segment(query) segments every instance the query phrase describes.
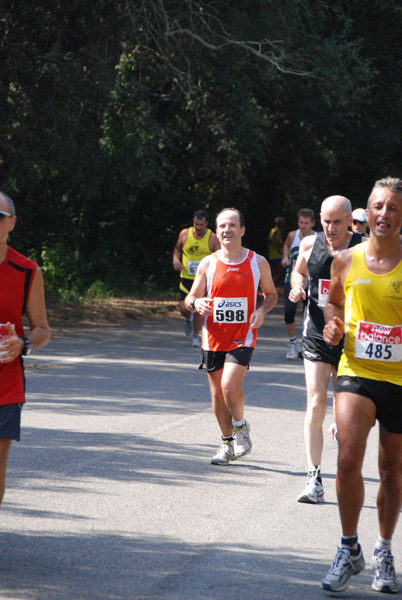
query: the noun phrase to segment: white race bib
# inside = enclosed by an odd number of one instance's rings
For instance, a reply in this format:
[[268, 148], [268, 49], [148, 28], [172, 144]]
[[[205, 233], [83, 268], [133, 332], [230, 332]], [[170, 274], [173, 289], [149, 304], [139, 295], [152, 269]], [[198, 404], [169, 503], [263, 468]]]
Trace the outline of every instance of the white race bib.
[[320, 279], [319, 278], [318, 285], [318, 305], [320, 308], [324, 308], [326, 304], [328, 297], [329, 292], [330, 280]]
[[200, 264], [200, 261], [188, 261], [187, 268], [189, 274], [194, 275], [195, 275], [199, 264]]
[[355, 340], [355, 357], [361, 359], [391, 362], [402, 362], [402, 325], [391, 326], [361, 321], [357, 324]]
[[213, 305], [213, 316], [214, 323], [246, 323], [248, 320], [248, 297], [238, 298], [214, 298]]

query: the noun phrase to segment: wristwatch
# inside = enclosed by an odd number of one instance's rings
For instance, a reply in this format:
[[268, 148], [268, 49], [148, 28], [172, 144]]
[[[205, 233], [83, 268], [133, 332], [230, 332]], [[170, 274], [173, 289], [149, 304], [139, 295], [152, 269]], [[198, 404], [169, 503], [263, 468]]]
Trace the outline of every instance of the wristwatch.
[[26, 336], [19, 336], [24, 342], [24, 347], [21, 353], [22, 356], [28, 356], [32, 354], [33, 352], [34, 347], [33, 345]]
[[194, 299], [190, 301], [190, 305], [191, 309], [196, 310], [195, 307], [195, 299], [196, 301], [195, 297]]

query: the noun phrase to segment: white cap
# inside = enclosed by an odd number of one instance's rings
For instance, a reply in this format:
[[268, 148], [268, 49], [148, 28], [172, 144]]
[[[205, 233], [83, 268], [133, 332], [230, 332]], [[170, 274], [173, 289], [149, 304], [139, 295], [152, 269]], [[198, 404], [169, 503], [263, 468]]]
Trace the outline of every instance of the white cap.
[[364, 222], [366, 221], [366, 214], [365, 210], [361, 208], [356, 208], [352, 213], [352, 218], [355, 220], [357, 220], [363, 223]]

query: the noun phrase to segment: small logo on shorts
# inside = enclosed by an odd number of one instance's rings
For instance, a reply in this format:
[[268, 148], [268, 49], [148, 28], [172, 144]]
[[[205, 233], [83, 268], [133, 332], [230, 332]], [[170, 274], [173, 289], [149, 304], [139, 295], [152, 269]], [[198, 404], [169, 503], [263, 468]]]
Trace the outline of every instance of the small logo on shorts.
[[318, 357], [319, 356], [315, 353], [310, 352], [308, 351], [304, 351], [304, 354], [306, 358], [317, 359]]
[[350, 381], [346, 379], [347, 380], [341, 380], [340, 382], [340, 386], [345, 387], [345, 386], [349, 386], [350, 385]]

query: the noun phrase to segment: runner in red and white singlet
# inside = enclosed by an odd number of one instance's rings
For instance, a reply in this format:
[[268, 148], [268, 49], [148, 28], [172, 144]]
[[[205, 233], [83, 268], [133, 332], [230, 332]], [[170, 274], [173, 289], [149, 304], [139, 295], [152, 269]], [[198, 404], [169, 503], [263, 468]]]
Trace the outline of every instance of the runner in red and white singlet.
[[[48, 342], [50, 335], [46, 314], [43, 277], [36, 263], [17, 252], [7, 245], [8, 236], [15, 226], [16, 220], [14, 202], [0, 191], [0, 375], [2, 384], [0, 390], [0, 505], [4, 495], [8, 456], [11, 440], [20, 440], [20, 420], [21, 408], [25, 400], [23, 361], [22, 357], [43, 346]], [[23, 313], [27, 316], [29, 323], [29, 332], [25, 336], [22, 321]]]
[[250, 316], [255, 311], [257, 295], [260, 278], [260, 273], [256, 254], [250, 250], [246, 250], [247, 254], [243, 261], [237, 264], [230, 264], [219, 258], [219, 252], [215, 252], [210, 259], [207, 275], [207, 297], [213, 300], [213, 314], [204, 318], [202, 337], [202, 346], [203, 350], [220, 351], [229, 351], [242, 346], [255, 347], [257, 336], [257, 330], [250, 327]]
[[[274, 307], [277, 301], [277, 293], [273, 282], [269, 265], [265, 258], [242, 246], [242, 238], [245, 232], [243, 215], [236, 209], [229, 208], [220, 212], [216, 220], [216, 231], [221, 249], [201, 261], [192, 287], [185, 301], [187, 309], [202, 315], [203, 319], [202, 346], [202, 366], [207, 370], [211, 393], [213, 410], [222, 433], [222, 444], [215, 456], [211, 460], [211, 464], [226, 465], [251, 451], [250, 426], [244, 418], [244, 394], [242, 388], [243, 380], [251, 359], [257, 336], [257, 329], [263, 322], [265, 314]], [[259, 286], [263, 294], [261, 306], [256, 306], [257, 294]]]

